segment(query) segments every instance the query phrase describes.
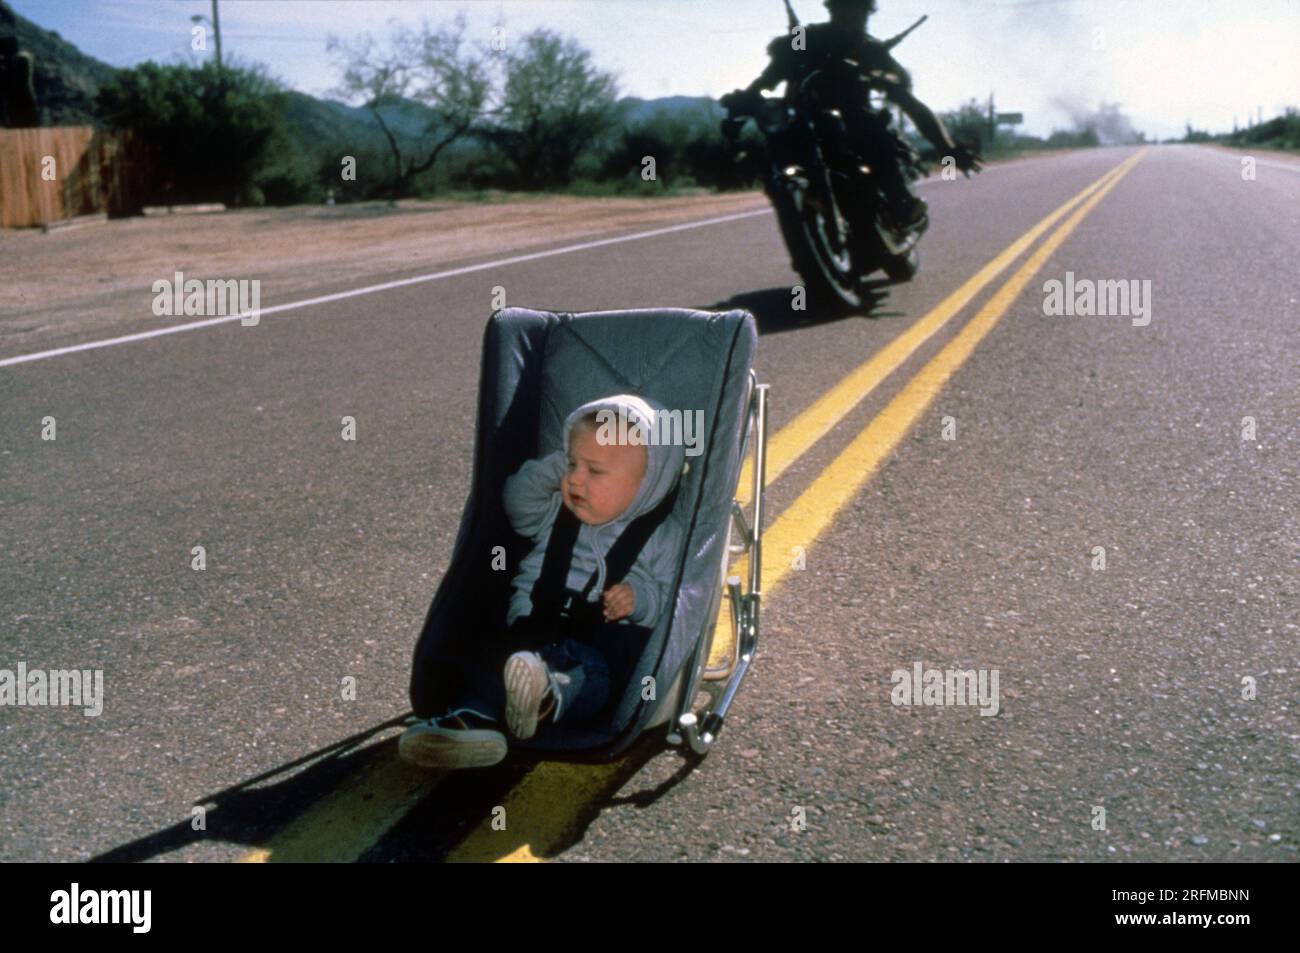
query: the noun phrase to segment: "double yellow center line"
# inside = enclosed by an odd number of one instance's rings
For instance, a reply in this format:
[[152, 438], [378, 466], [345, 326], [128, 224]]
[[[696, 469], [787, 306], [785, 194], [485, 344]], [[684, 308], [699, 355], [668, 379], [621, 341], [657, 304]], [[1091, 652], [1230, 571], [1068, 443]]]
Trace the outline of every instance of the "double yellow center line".
[[[1144, 149], [1089, 186], [1040, 222], [939, 305], [794, 420], [770, 442], [767, 474], [770, 482], [814, 444], [1018, 256], [1028, 246], [1062, 217], [1068, 216], [977, 313], [906, 385], [854, 440], [764, 532], [764, 549], [775, 556], [812, 543], [829, 525], [832, 519], [860, 490], [883, 461], [891, 453], [950, 378], [1007, 311], [1041, 267], [1092, 210], [1146, 153]], [[791, 561], [775, 558], [764, 562], [761, 586], [766, 598], [791, 570]], [[748, 464], [740, 486], [750, 487]], [[744, 575], [744, 568], [731, 570]]]
[[[1016, 300], [1040, 268], [1092, 210], [1146, 154], [1145, 148], [1095, 181], [1036, 224], [935, 307], [820, 398], [768, 441], [767, 481], [774, 482], [1040, 238], [1065, 219], [961, 330], [923, 367], [791, 505], [765, 529], [762, 587], [766, 600], [794, 568], [787, 555], [816, 541], [892, 452], [952, 376]], [[449, 861], [536, 861], [561, 849], [598, 802], [621, 784], [636, 767], [622, 761], [596, 766], [548, 762], [533, 768], [504, 800], [505, 831], [485, 820], [448, 855]], [[354, 785], [365, 797], [337, 792], [298, 818], [283, 835], [245, 857], [248, 861], [299, 858], [350, 860], [364, 845], [375, 842], [404, 813], [414, 797], [430, 789], [405, 770], [385, 761], [373, 773], [387, 782]], [[730, 627], [724, 616], [717, 625], [711, 664], [730, 656]], [[746, 504], [751, 483], [748, 462], [740, 479], [739, 499]], [[399, 787], [388, 796], [376, 796], [376, 788]], [[745, 559], [731, 571], [745, 575]], [[347, 849], [331, 852], [330, 842]]]
[[[823, 395], [769, 440], [766, 467], [767, 482], [773, 482], [961, 310], [1028, 248], [1059, 221], [1082, 203], [1087, 202], [1050, 240], [1056, 248], [1116, 182], [1143, 157], [1145, 149], [1095, 181], [1037, 223], [929, 312]], [[743, 505], [749, 502], [752, 478], [748, 460], [740, 478], [737, 497]], [[1032, 274], [1027, 263], [1008, 284], [1024, 285]]]

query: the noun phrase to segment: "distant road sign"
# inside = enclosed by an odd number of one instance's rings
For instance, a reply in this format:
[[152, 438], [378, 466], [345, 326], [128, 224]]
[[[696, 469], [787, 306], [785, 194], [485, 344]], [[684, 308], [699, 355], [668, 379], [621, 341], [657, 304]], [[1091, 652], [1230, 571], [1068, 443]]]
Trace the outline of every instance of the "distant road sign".
[[998, 124], [1023, 124], [1023, 113], [1017, 112], [1009, 112], [1007, 113], [996, 113], [996, 120]]

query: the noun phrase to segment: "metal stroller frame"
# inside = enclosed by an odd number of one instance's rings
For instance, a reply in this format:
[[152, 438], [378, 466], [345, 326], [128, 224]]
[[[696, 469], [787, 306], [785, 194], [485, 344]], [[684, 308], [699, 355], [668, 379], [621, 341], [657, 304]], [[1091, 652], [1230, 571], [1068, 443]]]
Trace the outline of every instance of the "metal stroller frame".
[[[740, 576], [726, 576], [726, 584], [730, 604], [734, 651], [731, 665], [716, 673], [706, 667], [713, 641], [703, 635], [698, 641], [690, 670], [695, 673], [679, 696], [676, 714], [666, 739], [670, 745], [687, 747], [697, 755], [707, 755], [722, 729], [728, 710], [757, 650], [760, 615], [766, 444], [767, 393], [770, 385], [758, 383], [756, 373], [750, 370], [750, 393], [741, 459], [747, 455], [751, 434], [755, 439], [755, 452], [752, 470], [753, 488], [752, 492], [753, 520], [748, 520], [738, 500], [732, 499], [732, 519], [722, 562], [724, 576], [732, 554], [749, 552], [748, 593], [742, 590]], [[692, 710], [693, 702], [702, 682], [710, 683], [724, 677], [726, 682], [720, 691], [710, 692], [712, 705], [699, 713]], [[742, 542], [733, 545], [729, 539], [732, 531], [738, 531]], [[716, 609], [710, 613], [716, 633]]]

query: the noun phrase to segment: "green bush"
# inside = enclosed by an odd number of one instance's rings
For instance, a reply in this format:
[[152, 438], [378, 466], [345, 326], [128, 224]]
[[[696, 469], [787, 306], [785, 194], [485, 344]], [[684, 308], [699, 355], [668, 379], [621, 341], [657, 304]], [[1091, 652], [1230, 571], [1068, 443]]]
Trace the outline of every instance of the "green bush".
[[281, 87], [266, 75], [264, 69], [227, 66], [220, 72], [210, 60], [198, 68], [149, 62], [117, 74], [97, 94], [97, 107], [109, 126], [136, 130], [151, 148], [154, 157], [155, 193], [151, 200], [168, 204], [220, 201], [232, 206], [263, 201], [263, 193], [256, 181], [276, 150], [285, 148], [286, 131], [282, 116], [285, 99]]
[[645, 157], [653, 157], [656, 178], [670, 186], [681, 186], [688, 177], [693, 185], [700, 178], [715, 180], [719, 177], [717, 170], [708, 169], [705, 162], [721, 154], [721, 137], [718, 125], [708, 113], [701, 111], [671, 113], [664, 109], [657, 109], [649, 118], [622, 131], [600, 165], [600, 176], [610, 178], [636, 177], [640, 181]]
[[1243, 130], [1239, 130], [1223, 138], [1230, 144], [1241, 146], [1255, 146], [1280, 149], [1300, 150], [1300, 110], [1292, 107], [1287, 109], [1283, 115]]

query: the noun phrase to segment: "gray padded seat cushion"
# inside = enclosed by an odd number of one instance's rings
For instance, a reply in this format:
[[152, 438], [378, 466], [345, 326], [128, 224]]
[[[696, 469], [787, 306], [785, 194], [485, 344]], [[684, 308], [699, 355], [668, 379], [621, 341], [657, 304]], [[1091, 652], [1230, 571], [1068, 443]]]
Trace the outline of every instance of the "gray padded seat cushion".
[[[748, 374], [756, 347], [755, 321], [746, 311], [708, 312], [683, 309], [652, 309], [571, 314], [509, 308], [492, 315], [485, 332], [472, 485], [451, 563], [431, 607], [415, 653], [410, 697], [417, 716], [433, 715], [424, 704], [421, 659], [431, 646], [491, 629], [485, 617], [503, 624], [510, 572], [491, 571], [492, 547], [505, 545], [512, 572], [529, 546], [508, 528], [500, 502], [504, 480], [527, 460], [563, 447], [562, 421], [579, 404], [614, 393], [633, 393], [656, 401], [668, 408], [704, 412], [704, 452], [690, 458], [671, 517], [683, 527], [686, 542], [672, 613], [663, 611], [636, 671], [654, 674], [657, 691], [667, 691], [699, 638], [711, 629], [731, 501], [738, 480]], [[607, 724], [579, 728], [550, 725], [522, 747], [545, 751], [582, 751], [608, 757], [628, 747], [649, 719], [656, 705], [642, 700], [639, 675], [627, 688]]]

